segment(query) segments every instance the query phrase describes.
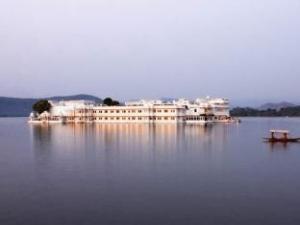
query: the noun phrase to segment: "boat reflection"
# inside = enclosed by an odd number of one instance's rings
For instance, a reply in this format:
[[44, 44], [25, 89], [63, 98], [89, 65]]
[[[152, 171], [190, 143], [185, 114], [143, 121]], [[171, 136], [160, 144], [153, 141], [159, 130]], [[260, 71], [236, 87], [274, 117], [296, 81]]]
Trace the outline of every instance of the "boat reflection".
[[284, 150], [285, 151], [289, 149], [290, 148], [288, 148], [291, 143], [277, 142], [271, 142], [270, 144], [269, 142], [269, 147], [270, 151], [280, 151]]

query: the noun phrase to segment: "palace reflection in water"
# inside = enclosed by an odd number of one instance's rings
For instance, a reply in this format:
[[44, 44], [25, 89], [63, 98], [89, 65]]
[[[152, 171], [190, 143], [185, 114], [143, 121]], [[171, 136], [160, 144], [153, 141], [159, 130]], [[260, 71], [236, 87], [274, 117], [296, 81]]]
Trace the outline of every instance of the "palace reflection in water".
[[49, 125], [45, 124], [34, 124], [30, 126], [32, 143], [35, 150], [38, 151], [53, 149], [53, 151], [76, 151], [80, 150], [85, 151], [91, 146], [95, 147], [98, 149], [120, 151], [126, 152], [127, 151], [157, 151], [166, 153], [178, 150], [196, 150], [221, 149], [221, 147], [226, 141], [229, 127], [225, 125], [204, 126], [198, 125], [187, 125], [165, 124], [154, 125], [142, 124], [70, 124], [66, 125], [56, 124]]

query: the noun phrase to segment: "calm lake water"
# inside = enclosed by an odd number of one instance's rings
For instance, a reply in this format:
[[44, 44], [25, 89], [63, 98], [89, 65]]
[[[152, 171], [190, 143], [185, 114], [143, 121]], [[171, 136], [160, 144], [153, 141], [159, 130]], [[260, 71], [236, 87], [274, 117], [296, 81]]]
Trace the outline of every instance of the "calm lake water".
[[272, 128], [290, 129], [295, 135], [300, 135], [300, 119], [277, 118], [273, 119], [243, 119], [242, 124], [221, 124], [207, 127], [175, 125], [95, 125], [91, 124], [81, 125], [28, 125], [25, 118], [0, 118], [0, 224], [7, 225], [45, 225], [141, 225], [145, 224], [162, 225], [234, 224], [293, 225], [300, 224], [300, 144], [278, 144], [272, 145], [262, 142], [262, 137], [268, 135], [268, 130]]

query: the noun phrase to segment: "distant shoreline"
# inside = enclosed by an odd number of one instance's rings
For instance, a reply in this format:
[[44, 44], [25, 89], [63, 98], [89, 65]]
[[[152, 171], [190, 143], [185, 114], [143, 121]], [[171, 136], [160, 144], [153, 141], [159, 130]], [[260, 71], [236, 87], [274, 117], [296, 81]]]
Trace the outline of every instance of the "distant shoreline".
[[253, 108], [247, 107], [243, 108], [241, 107], [237, 107], [230, 110], [230, 115], [233, 117], [300, 117], [300, 106], [293, 106], [291, 107], [286, 107], [278, 109], [271, 109], [261, 110]]
[[[300, 106], [291, 103], [286, 102], [276, 103], [262, 105], [265, 107], [235, 107], [230, 110], [230, 115], [233, 117], [295, 117], [300, 117]], [[0, 118], [4, 118], [11, 117], [15, 118], [20, 117], [28, 117], [32, 110], [32, 106], [35, 102], [42, 98], [27, 98], [5, 97], [0, 97]], [[79, 95], [64, 96], [60, 96], [48, 97], [44, 99], [57, 100], [57, 101], [64, 100], [92, 100], [96, 102], [100, 102], [103, 100], [96, 96], [84, 94], [77, 94]]]
[[[300, 116], [240, 116], [236, 117], [238, 116], [233, 116], [233, 118], [267, 118], [265, 119], [270, 118], [300, 118]], [[0, 118], [23, 118], [27, 119], [29, 117], [27, 116], [1, 116], [0, 114]]]

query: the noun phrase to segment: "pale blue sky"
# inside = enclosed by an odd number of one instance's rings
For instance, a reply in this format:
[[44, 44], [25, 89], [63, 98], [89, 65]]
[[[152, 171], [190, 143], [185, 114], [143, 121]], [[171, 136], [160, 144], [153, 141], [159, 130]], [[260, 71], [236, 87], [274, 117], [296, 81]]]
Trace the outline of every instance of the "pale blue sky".
[[224, 96], [236, 102], [261, 102], [267, 100], [287, 100], [300, 102], [300, 0], [121, 0], [1, 0], [0, 5], [0, 96], [34, 97], [83, 93], [93, 94], [99, 96], [110, 96], [120, 99], [169, 97]]

